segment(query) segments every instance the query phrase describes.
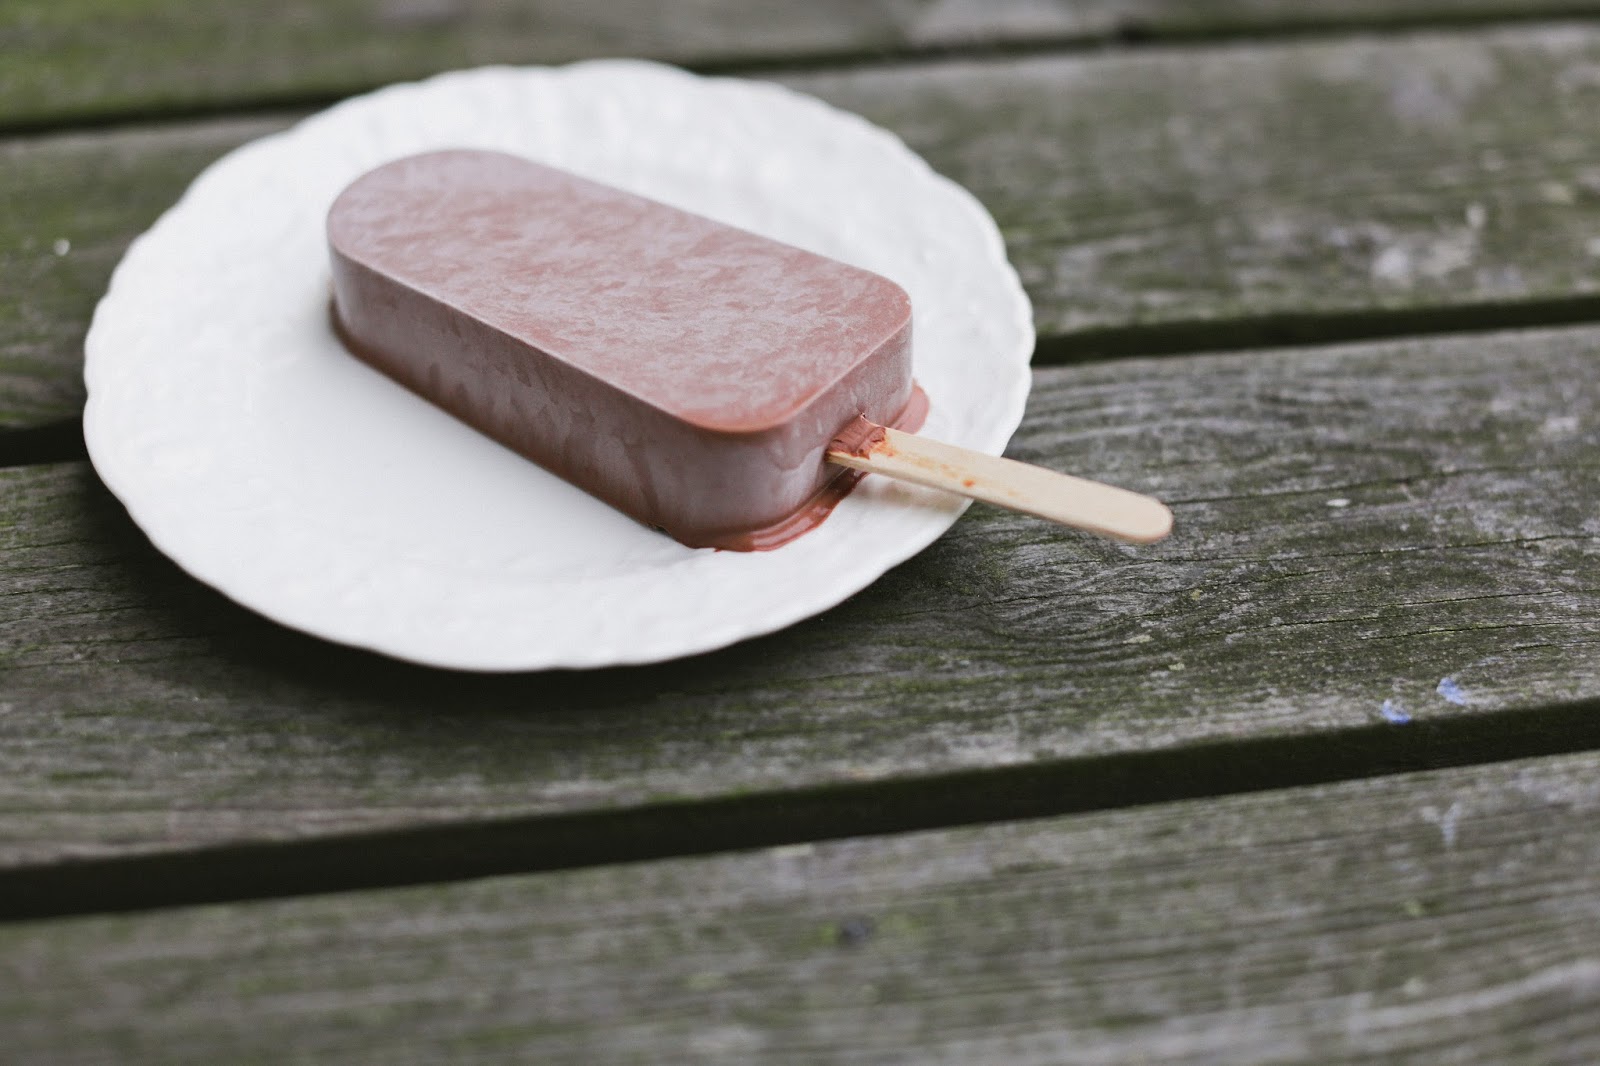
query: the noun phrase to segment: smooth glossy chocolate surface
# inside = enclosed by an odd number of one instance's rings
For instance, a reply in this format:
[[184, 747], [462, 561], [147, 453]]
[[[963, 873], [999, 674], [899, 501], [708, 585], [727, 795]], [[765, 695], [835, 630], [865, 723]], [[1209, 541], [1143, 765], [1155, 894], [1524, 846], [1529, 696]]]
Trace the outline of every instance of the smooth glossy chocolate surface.
[[337, 325], [352, 351], [477, 428], [639, 519], [693, 546], [767, 547], [760, 531], [793, 525], [840, 471], [822, 459], [829, 440], [859, 417], [914, 429], [923, 409], [912, 403], [910, 300], [899, 286], [878, 275], [518, 157], [483, 151], [447, 151], [399, 159], [362, 176], [340, 195], [328, 215]]

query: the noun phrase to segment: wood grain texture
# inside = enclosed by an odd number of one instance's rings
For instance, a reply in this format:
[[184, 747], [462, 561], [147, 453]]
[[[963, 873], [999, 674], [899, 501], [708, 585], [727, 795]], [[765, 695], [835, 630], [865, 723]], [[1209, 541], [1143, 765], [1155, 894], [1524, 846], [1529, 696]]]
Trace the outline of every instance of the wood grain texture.
[[84, 402], [82, 345], [94, 308], [129, 241], [174, 202], [191, 179], [217, 156], [245, 141], [283, 127], [281, 120], [238, 120], [131, 133], [65, 135], [44, 140], [0, 140], [0, 428], [28, 427], [78, 415]]
[[[719, 653], [649, 668], [497, 678], [463, 676], [400, 665], [283, 631], [222, 600], [157, 556], [81, 464], [0, 471], [0, 864], [9, 867], [465, 822], [781, 796], [800, 809], [829, 789], [881, 786], [961, 772], [996, 773], [992, 809], [1028, 770], [1061, 769], [1037, 788], [1071, 791], [1098, 763], [1134, 752], [1182, 752], [1174, 779], [1114, 784], [1129, 803], [1209, 772], [1241, 784], [1270, 753], [1274, 772], [1309, 780], [1348, 743], [1373, 764], [1446, 758], [1463, 737], [1510, 745], [1522, 712], [1600, 697], [1600, 465], [1600, 330], [1572, 330], [1090, 365], [1041, 371], [1012, 456], [1164, 496], [1178, 517], [1175, 536], [1156, 547], [1121, 547], [993, 509], [976, 508], [933, 547], [824, 617]], [[1579, 715], [1563, 724], [1579, 744], [1600, 718]], [[1298, 739], [1307, 746], [1265, 753], [1248, 745]]]
[[0, 128], [34, 127], [89, 118], [330, 98], [443, 70], [489, 63], [557, 63], [597, 56], [634, 55], [705, 67], [847, 59], [953, 48], [1083, 44], [1112, 40], [1426, 23], [1600, 15], [1595, 0], [1209, 0], [893, 0], [630, 0], [600, 4], [574, 0], [289, 0], [270, 9], [231, 0], [14, 0], [0, 10], [0, 35], [8, 60], [0, 72]]
[[424, 888], [0, 927], [0, 1019], [11, 1053], [28, 1062], [568, 1062], [1221, 1063], [1590, 1064], [1600, 1056], [1600, 755], [1590, 754], [1026, 823]]
[[1593, 318], [1600, 309], [1600, 31], [1563, 28], [1354, 42], [1310, 43], [948, 64], [929, 69], [854, 72], [803, 79], [796, 84], [893, 129], [940, 170], [973, 189], [1001, 224], [1011, 256], [1036, 302], [1036, 325], [1059, 353], [1185, 350], [1222, 338], [1235, 345], [1333, 336], [1332, 317], [1389, 319], [1420, 332], [1470, 307], [1492, 308], [1539, 300], [1582, 300]]
[[[1522, 30], [1395, 40], [1296, 44], [911, 66], [785, 79], [896, 130], [943, 172], [972, 189], [997, 217], [1035, 305], [1043, 358], [1110, 352], [1180, 350], [1478, 325], [1600, 315], [1600, 30]], [[235, 144], [278, 127], [280, 118], [0, 143], [0, 250], [0, 426], [15, 428], [75, 415], [82, 402], [81, 341], [89, 314], [126, 242], [155, 218], [206, 161]]]

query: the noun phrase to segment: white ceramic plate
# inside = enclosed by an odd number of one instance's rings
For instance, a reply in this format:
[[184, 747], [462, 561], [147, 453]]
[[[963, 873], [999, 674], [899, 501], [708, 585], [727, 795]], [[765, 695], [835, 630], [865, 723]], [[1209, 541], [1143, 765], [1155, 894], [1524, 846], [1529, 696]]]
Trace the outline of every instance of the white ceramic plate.
[[265, 616], [319, 636], [427, 664], [483, 671], [649, 662], [708, 650], [779, 628], [835, 605], [932, 542], [962, 513], [961, 500], [869, 477], [820, 528], [773, 552], [691, 550], [645, 528], [470, 430], [347, 355], [329, 331], [324, 215], [334, 196], [360, 173], [397, 156], [450, 145], [516, 152], [877, 271], [904, 285], [914, 300], [915, 373], [933, 403], [925, 434], [998, 455], [1019, 423], [1030, 381], [1031, 312], [992, 220], [970, 194], [938, 175], [894, 137], [859, 118], [771, 84], [700, 77], [637, 61], [599, 61], [555, 69], [490, 68], [454, 73], [353, 99], [218, 160], [128, 252], [96, 312], [86, 344], [86, 440], [97, 471], [156, 545], [190, 573]]

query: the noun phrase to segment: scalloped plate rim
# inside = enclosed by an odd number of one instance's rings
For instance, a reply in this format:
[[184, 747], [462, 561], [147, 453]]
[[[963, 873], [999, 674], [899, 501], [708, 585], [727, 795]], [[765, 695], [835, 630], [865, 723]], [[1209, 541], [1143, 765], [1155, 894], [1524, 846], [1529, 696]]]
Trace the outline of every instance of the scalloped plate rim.
[[939, 191], [947, 205], [958, 204], [984, 245], [987, 263], [1010, 288], [1009, 318], [1018, 344], [995, 363], [1013, 370], [998, 391], [1000, 415], [989, 423], [983, 450], [999, 453], [1021, 420], [1031, 378], [1026, 359], [1032, 345], [1031, 311], [993, 220], [970, 192], [936, 172], [892, 134], [858, 116], [778, 84], [727, 78], [704, 78], [649, 61], [602, 59], [555, 67], [485, 67], [446, 72], [423, 80], [392, 85], [341, 102], [286, 129], [237, 147], [206, 168], [162, 218], [130, 244], [94, 314], [86, 342], [84, 435], [96, 471], [154, 545], [190, 574], [244, 606], [286, 626], [347, 645], [430, 666], [469, 671], [516, 671], [646, 664], [712, 651], [749, 638], [772, 633], [838, 604], [935, 541], [963, 512], [967, 503], [960, 500], [873, 554], [857, 553], [830, 572], [829, 580], [804, 584], [809, 596], [790, 595], [760, 619], [711, 620], [674, 640], [551, 649], [492, 650], [480, 655], [464, 654], [458, 649], [433, 654], [428, 647], [373, 633], [360, 619], [334, 612], [311, 618], [261, 601], [233, 569], [187, 549], [182, 529], [171, 522], [171, 508], [144, 486], [121, 453], [106, 408], [117, 399], [102, 373], [115, 357], [109, 350], [115, 339], [106, 336], [109, 312], [130, 286], [129, 273], [141, 269], [143, 255], [173, 218], [190, 209], [209, 182], [219, 181], [247, 153], [278, 152], [311, 129], [342, 121], [409, 94], [435, 92], [492, 78], [682, 79], [682, 83], [722, 91], [734, 86], [769, 99], [795, 101], [834, 122], [898, 150], [908, 173]]

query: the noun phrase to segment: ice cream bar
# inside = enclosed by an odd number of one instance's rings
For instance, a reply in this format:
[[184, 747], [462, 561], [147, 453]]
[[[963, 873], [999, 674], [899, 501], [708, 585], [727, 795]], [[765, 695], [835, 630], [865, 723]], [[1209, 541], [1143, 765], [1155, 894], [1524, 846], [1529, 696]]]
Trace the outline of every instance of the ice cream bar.
[[860, 419], [914, 431], [927, 409], [911, 377], [911, 306], [903, 289], [879, 275], [553, 168], [496, 152], [457, 150], [413, 156], [383, 165], [356, 180], [337, 198], [327, 218], [337, 327], [352, 352], [467, 423], [648, 525], [660, 528], [687, 545], [748, 549], [774, 546], [812, 526], [860, 475], [824, 461], [831, 440]]

